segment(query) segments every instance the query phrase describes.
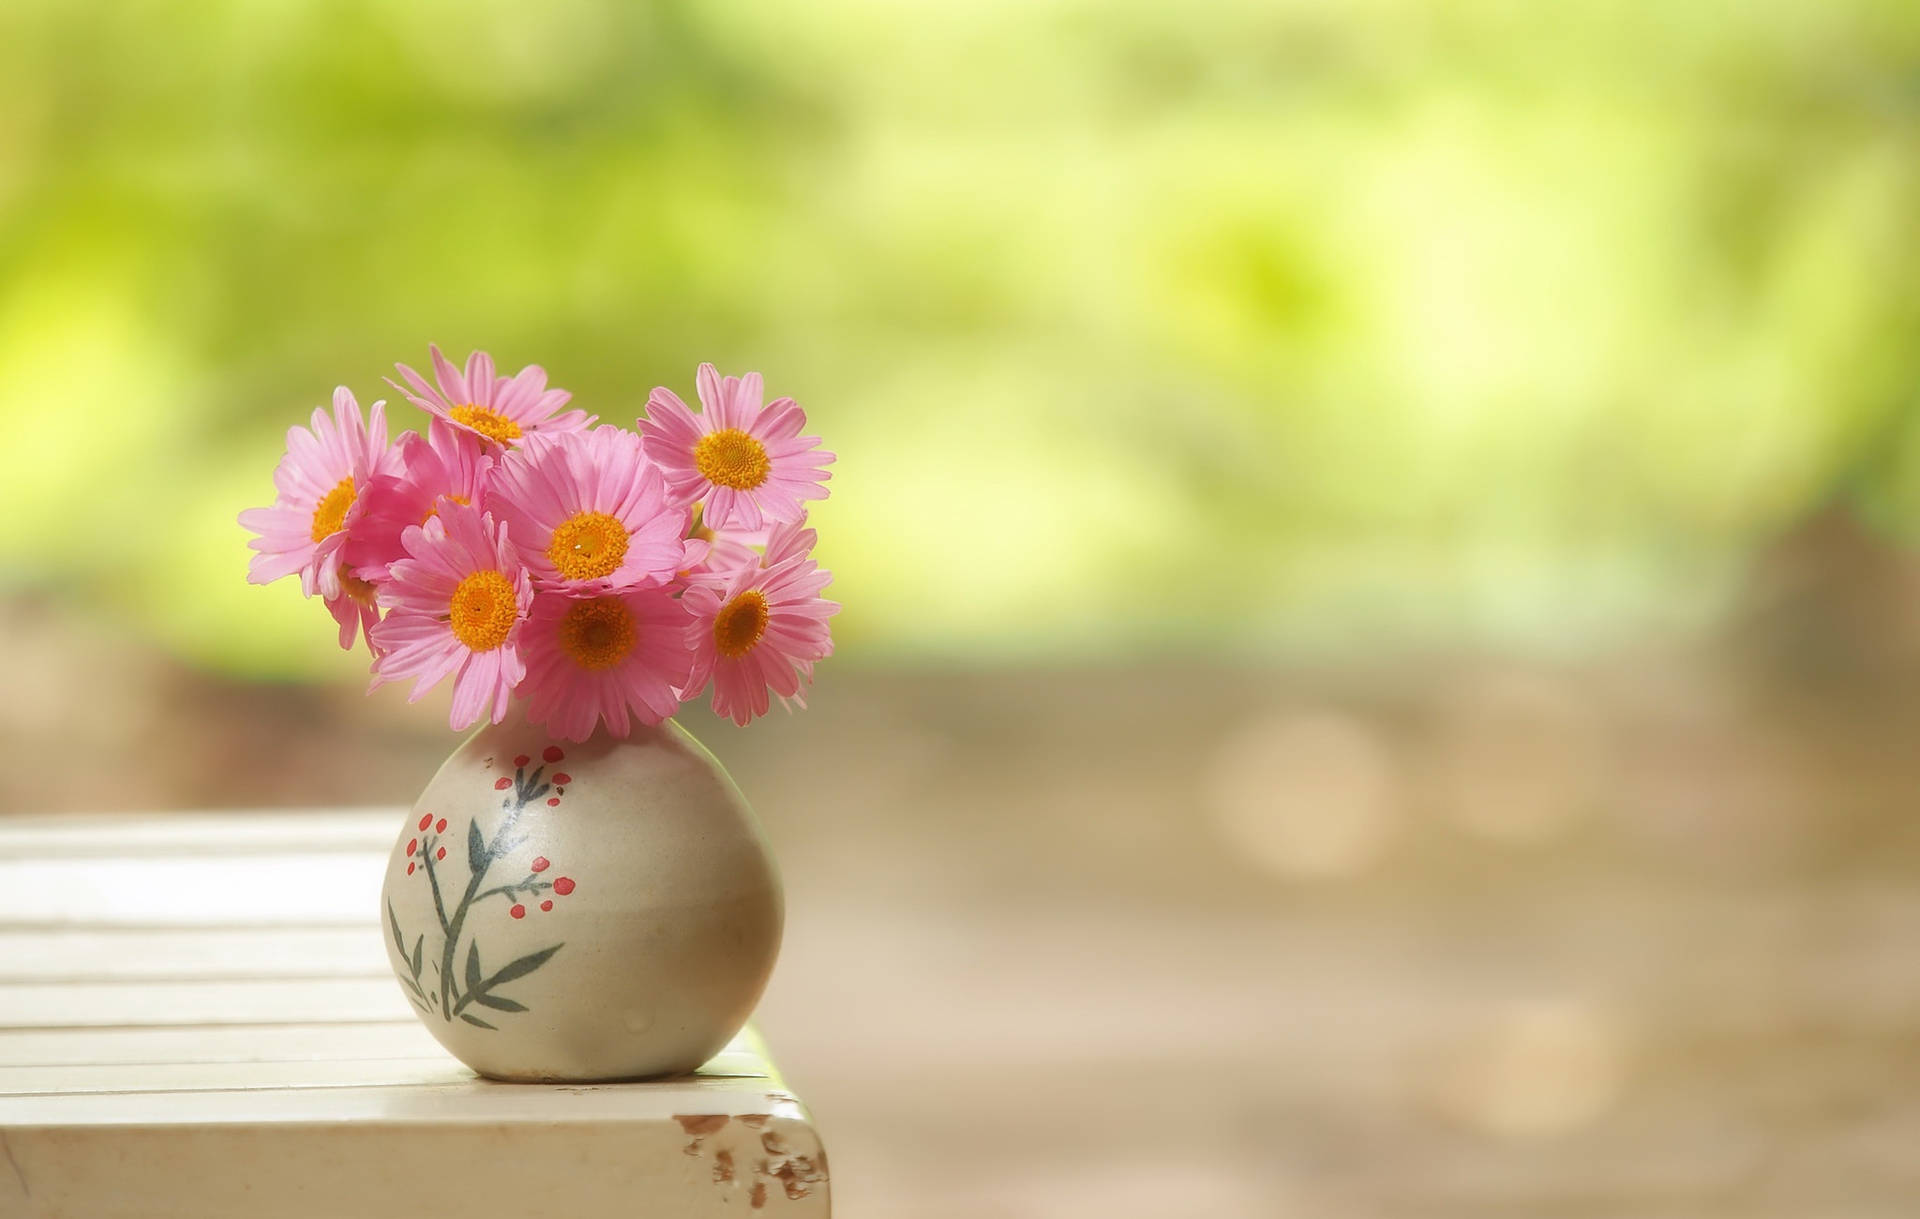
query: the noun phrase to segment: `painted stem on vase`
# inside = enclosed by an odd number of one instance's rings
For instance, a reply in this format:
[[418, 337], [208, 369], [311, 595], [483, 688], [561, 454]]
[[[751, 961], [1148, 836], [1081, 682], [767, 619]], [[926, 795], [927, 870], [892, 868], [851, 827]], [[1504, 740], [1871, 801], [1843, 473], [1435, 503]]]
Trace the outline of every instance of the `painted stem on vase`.
[[[469, 881], [450, 915], [436, 865], [446, 854], [439, 836], [448, 828], [445, 817], [435, 823], [429, 813], [420, 821], [423, 833], [431, 824], [436, 832], [420, 838], [419, 862], [424, 868], [444, 940], [437, 962], [438, 988], [429, 991], [420, 980], [424, 962], [424, 935], [417, 937], [410, 953], [391, 901], [387, 909], [396, 947], [408, 971], [400, 976], [416, 1006], [426, 1013], [437, 1012], [447, 1023], [457, 1019], [488, 1030], [498, 1027], [467, 1010], [473, 1003], [499, 1012], [525, 1012], [527, 1006], [494, 992], [497, 987], [539, 969], [563, 946], [561, 942], [518, 958], [490, 974], [482, 967], [478, 935], [468, 936], [464, 969], [456, 976], [455, 963], [470, 913], [476, 905], [498, 894], [511, 900], [523, 890], [531, 899], [548, 890], [564, 895], [572, 890], [565, 876], [551, 882], [539, 877], [549, 864], [544, 858], [535, 859], [525, 879], [481, 889], [492, 866], [526, 840], [510, 836], [526, 807], [557, 789], [545, 776], [545, 763], [527, 773], [524, 760], [517, 760], [513, 779], [500, 778], [495, 787], [513, 790], [501, 803], [507, 815], [490, 836], [482, 834], [477, 821], [468, 822], [466, 838]], [[524, 916], [525, 906], [515, 902], [510, 912], [517, 919]]]

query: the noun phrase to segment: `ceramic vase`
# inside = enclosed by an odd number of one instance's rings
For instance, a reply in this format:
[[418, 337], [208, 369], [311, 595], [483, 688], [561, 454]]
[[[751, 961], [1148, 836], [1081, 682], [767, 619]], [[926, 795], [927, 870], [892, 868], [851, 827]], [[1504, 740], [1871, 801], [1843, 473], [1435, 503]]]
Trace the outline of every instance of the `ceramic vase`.
[[396, 841], [385, 876], [382, 914], [390, 963], [417, 1015], [451, 1053], [484, 1076], [511, 1081], [599, 1081], [642, 1078], [693, 1071], [724, 1046], [746, 1023], [772, 970], [782, 931], [783, 903], [777, 872], [758, 824], [733, 782], [702, 746], [672, 721], [616, 739], [600, 732], [583, 744], [551, 741], [538, 727], [511, 721], [481, 728], [454, 752], [424, 790]]

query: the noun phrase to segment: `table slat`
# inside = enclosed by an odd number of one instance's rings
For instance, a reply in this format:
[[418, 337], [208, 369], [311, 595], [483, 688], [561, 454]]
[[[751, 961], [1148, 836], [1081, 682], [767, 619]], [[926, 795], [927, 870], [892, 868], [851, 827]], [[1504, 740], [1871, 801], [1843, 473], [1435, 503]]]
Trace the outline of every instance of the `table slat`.
[[151, 980], [202, 981], [327, 976], [372, 978], [390, 976], [385, 944], [362, 925], [333, 928], [192, 928], [155, 931], [132, 927], [95, 931], [67, 929], [0, 930], [0, 983], [59, 981]]
[[85, 1215], [97, 1219], [317, 1219], [347, 1213], [368, 1219], [447, 1212], [742, 1216], [773, 1205], [797, 1219], [828, 1214], [825, 1158], [805, 1111], [785, 1088], [751, 1028], [691, 1076], [633, 1084], [517, 1086], [481, 1080], [444, 1052], [417, 1020], [387, 967], [378, 889], [400, 810], [356, 812], [0, 820], [0, 1217]]

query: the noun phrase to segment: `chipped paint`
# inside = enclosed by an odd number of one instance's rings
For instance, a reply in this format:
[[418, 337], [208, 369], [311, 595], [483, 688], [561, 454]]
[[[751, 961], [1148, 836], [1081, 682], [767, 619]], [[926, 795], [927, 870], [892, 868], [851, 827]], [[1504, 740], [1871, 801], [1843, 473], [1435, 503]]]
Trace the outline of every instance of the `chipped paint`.
[[[687, 1156], [700, 1157], [711, 1151], [710, 1181], [728, 1194], [745, 1187], [751, 1208], [763, 1209], [770, 1197], [775, 1197], [774, 1184], [789, 1201], [805, 1200], [828, 1182], [825, 1154], [813, 1137], [801, 1137], [797, 1146], [808, 1146], [804, 1154], [796, 1150], [795, 1136], [811, 1136], [803, 1111], [783, 1098], [769, 1098], [779, 1100], [778, 1109], [790, 1106], [797, 1111], [799, 1124], [772, 1128], [775, 1117], [788, 1118], [783, 1113], [674, 1115], [674, 1119], [691, 1140], [682, 1150]], [[759, 1147], [750, 1172], [741, 1168], [740, 1144], [757, 1133]], [[737, 1117], [738, 1125], [728, 1128]]]
[[788, 1200], [798, 1200], [807, 1196], [811, 1191], [811, 1186], [826, 1181], [826, 1176], [810, 1156], [793, 1156], [779, 1163], [774, 1169], [771, 1175], [782, 1182]]
[[692, 1139], [682, 1150], [683, 1155], [700, 1156], [703, 1138], [721, 1131], [729, 1121], [728, 1115], [677, 1115], [673, 1118]]

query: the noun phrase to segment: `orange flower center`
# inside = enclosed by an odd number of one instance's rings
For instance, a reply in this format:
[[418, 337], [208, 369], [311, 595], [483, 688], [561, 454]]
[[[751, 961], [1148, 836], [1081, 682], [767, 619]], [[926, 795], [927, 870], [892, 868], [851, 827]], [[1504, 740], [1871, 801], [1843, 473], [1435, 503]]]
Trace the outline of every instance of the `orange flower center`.
[[318, 543], [342, 527], [345, 515], [355, 501], [356, 493], [352, 477], [343, 479], [324, 495], [316, 505], [313, 516], [310, 535], [313, 542]]
[[450, 601], [450, 627], [459, 642], [474, 652], [490, 651], [505, 643], [518, 617], [518, 605], [513, 583], [499, 571], [488, 569], [473, 572], [464, 578], [457, 587]]
[[603, 512], [581, 511], [563, 521], [555, 530], [546, 555], [563, 577], [572, 580], [596, 579], [609, 575], [618, 569], [627, 552], [628, 538], [625, 528], [617, 518]]
[[376, 588], [372, 583], [349, 574], [343, 565], [338, 575], [345, 595], [361, 606], [370, 608], [375, 605]]
[[560, 622], [559, 642], [563, 651], [582, 667], [591, 670], [603, 670], [619, 665], [631, 652], [635, 642], [635, 629], [632, 616], [623, 601], [615, 596], [574, 602]]
[[523, 434], [521, 428], [504, 414], [492, 408], [470, 404], [452, 407], [450, 417], [456, 422], [469, 427], [495, 441], [504, 445], [520, 438]]
[[437, 516], [439, 500], [443, 498], [464, 506], [470, 505], [470, 501], [467, 497], [455, 494], [449, 494], [435, 499], [432, 505], [422, 519], [421, 524], [423, 525]]
[[716, 648], [722, 656], [732, 659], [743, 657], [758, 644], [767, 627], [769, 614], [766, 598], [760, 590], [748, 590], [737, 595], [722, 607], [714, 621], [713, 636]]
[[711, 483], [737, 490], [748, 490], [758, 487], [767, 479], [771, 466], [769, 455], [759, 440], [742, 430], [735, 428], [725, 428], [705, 434], [698, 442], [694, 451], [694, 460], [698, 472]]

